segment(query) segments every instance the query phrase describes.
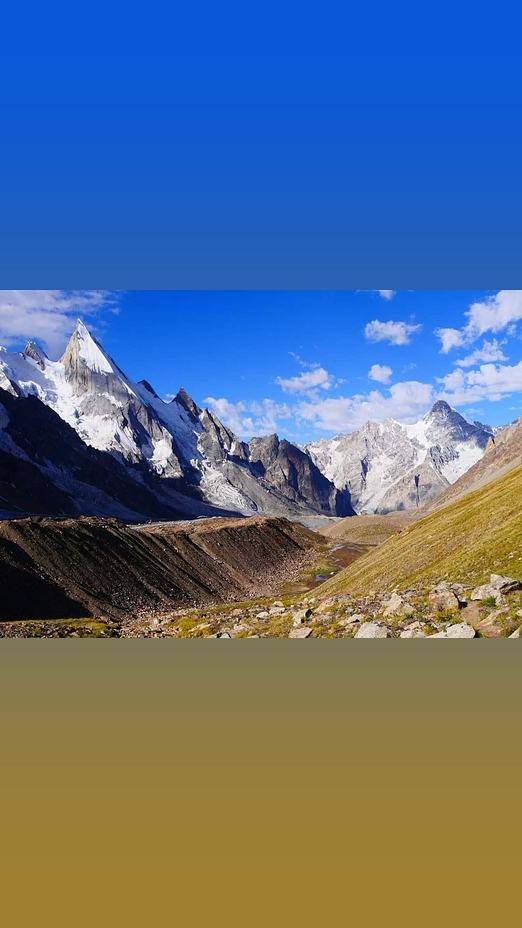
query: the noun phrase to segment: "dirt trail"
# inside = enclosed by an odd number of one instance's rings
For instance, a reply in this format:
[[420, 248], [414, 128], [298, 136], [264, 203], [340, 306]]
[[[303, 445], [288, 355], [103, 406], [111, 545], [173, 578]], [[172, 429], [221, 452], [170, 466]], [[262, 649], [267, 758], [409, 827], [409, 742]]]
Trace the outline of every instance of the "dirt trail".
[[33, 518], [5, 522], [0, 525], [0, 620], [105, 616], [121, 621], [143, 609], [168, 608], [209, 603], [270, 594], [278, 589], [283, 581], [317, 558], [324, 539], [298, 523], [283, 518], [213, 519], [130, 527], [114, 519], [85, 518], [59, 520]]

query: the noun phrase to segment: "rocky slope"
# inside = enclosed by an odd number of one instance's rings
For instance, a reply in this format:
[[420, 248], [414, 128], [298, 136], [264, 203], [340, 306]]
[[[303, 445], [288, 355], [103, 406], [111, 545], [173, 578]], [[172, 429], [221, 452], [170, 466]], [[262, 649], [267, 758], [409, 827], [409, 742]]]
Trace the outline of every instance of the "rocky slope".
[[[347, 489], [337, 490], [299, 449], [287, 442], [257, 440], [249, 445], [240, 441], [211, 411], [200, 409], [183, 389], [168, 403], [161, 400], [148, 381], [132, 382], [79, 320], [61, 360], [52, 361], [31, 341], [20, 355], [0, 348], [0, 387], [16, 399], [31, 398], [43, 404], [75, 431], [86, 447], [108, 454], [159, 497], [159, 505], [168, 505], [189, 515], [197, 514], [197, 501], [204, 505], [198, 512], [208, 513], [208, 505], [218, 511], [245, 513], [346, 515], [353, 512]], [[49, 468], [45, 478], [61, 493], [64, 478], [75, 479], [73, 473], [65, 474], [63, 464], [59, 483], [54, 481]], [[79, 511], [105, 514], [108, 507], [97, 508], [94, 495], [91, 509], [82, 504]], [[42, 511], [37, 499], [30, 496], [27, 503], [29, 512]], [[104, 477], [93, 474], [94, 487], [98, 488]], [[32, 427], [25, 407], [24, 414], [28, 431]], [[31, 464], [31, 455], [28, 449], [23, 460]], [[69, 511], [54, 505], [50, 512]], [[16, 456], [19, 443], [9, 451]], [[62, 447], [67, 438], [64, 431], [61, 436]], [[95, 471], [95, 459], [91, 455], [91, 467]]]
[[107, 618], [124, 624], [143, 610], [173, 610], [177, 607], [269, 594], [291, 572], [298, 570], [322, 543], [322, 539], [299, 524], [285, 519], [256, 517], [247, 519], [213, 519], [137, 527], [131, 527], [115, 520], [88, 518], [63, 520], [23, 519], [0, 523], [0, 620], [61, 619], [90, 616]]
[[481, 458], [492, 435], [490, 428], [479, 423], [470, 423], [446, 403], [439, 400], [423, 419], [411, 425], [403, 425], [393, 420], [366, 423], [361, 429], [351, 434], [310, 444], [305, 449], [323, 473], [340, 489], [348, 489], [352, 503], [358, 513], [384, 513], [405, 509], [416, 509], [440, 494]]

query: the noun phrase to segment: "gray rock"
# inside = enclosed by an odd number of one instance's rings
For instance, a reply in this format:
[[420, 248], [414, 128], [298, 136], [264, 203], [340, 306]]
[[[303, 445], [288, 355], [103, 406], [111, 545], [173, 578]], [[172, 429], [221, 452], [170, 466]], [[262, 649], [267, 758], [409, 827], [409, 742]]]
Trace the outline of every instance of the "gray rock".
[[354, 614], [340, 620], [338, 624], [342, 627], [350, 627], [354, 625], [365, 621], [366, 616], [362, 614]]
[[401, 632], [399, 637], [405, 639], [423, 638], [428, 637], [424, 631], [420, 622], [414, 622]]
[[299, 610], [293, 614], [293, 626], [297, 627], [304, 624], [306, 620], [312, 616], [312, 609], [307, 609], [305, 610]]
[[446, 632], [446, 638], [476, 638], [476, 632], [473, 627], [465, 623], [459, 623], [447, 627]]
[[520, 627], [514, 631], [509, 637], [511, 639], [521, 638], [521, 633], [522, 627]]
[[372, 622], [366, 622], [361, 625], [354, 637], [358, 639], [381, 639], [389, 637], [389, 631], [385, 626]]
[[472, 601], [483, 601], [489, 599], [493, 599], [497, 605], [501, 605], [503, 601], [502, 592], [498, 589], [489, 584], [485, 584], [472, 591], [471, 598]]
[[312, 629], [308, 627], [300, 627], [291, 629], [289, 635], [289, 639], [304, 639], [310, 637], [312, 633]]
[[270, 613], [268, 611], [264, 610], [256, 614], [256, 618], [259, 619], [263, 619], [268, 618], [270, 617]]
[[412, 615], [415, 610], [406, 600], [397, 593], [393, 593], [389, 599], [384, 604], [383, 617], [391, 617], [397, 615]]
[[501, 591], [503, 593], [507, 593], [522, 589], [522, 582], [517, 579], [495, 574], [490, 574], [490, 585]]
[[495, 574], [491, 574], [489, 584], [485, 584], [476, 588], [472, 593], [471, 600], [484, 600], [490, 598], [494, 598], [498, 604], [500, 604], [502, 595], [511, 592], [522, 589], [522, 582], [517, 579]]
[[284, 608], [284, 603], [281, 601], [275, 601], [272, 603], [272, 607], [281, 608], [285, 609]]

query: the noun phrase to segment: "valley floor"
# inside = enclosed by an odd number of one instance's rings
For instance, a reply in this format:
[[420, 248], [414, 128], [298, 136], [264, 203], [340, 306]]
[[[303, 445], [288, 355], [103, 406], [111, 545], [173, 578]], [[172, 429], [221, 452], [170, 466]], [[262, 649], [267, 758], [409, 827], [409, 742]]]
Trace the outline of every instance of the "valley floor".
[[[5, 595], [1, 606], [0, 637], [235, 638], [425, 638], [518, 637], [522, 619], [522, 584], [510, 578], [492, 576], [490, 584], [477, 590], [463, 583], [416, 584], [400, 593], [381, 590], [327, 592], [339, 573], [390, 538], [401, 534], [412, 521], [410, 514], [328, 520], [320, 535], [292, 521], [263, 517], [248, 519], [203, 519], [192, 522], [160, 523], [129, 527], [111, 520], [20, 520], [0, 526], [0, 567]], [[23, 553], [13, 574], [16, 547]], [[9, 615], [12, 603], [18, 607], [19, 616]], [[27, 570], [32, 557], [34, 570]]]

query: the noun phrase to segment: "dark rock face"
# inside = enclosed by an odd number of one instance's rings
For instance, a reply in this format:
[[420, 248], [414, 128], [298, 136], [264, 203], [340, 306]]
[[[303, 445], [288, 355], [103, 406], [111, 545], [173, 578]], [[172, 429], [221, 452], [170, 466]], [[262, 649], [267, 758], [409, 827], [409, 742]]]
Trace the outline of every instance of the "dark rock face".
[[348, 490], [337, 490], [331, 482], [325, 477], [307, 454], [286, 440], [280, 440], [276, 434], [261, 438], [252, 439], [248, 446], [250, 462], [263, 479], [280, 492], [290, 493], [295, 500], [306, 502], [308, 506], [327, 515], [346, 516], [355, 515]]

